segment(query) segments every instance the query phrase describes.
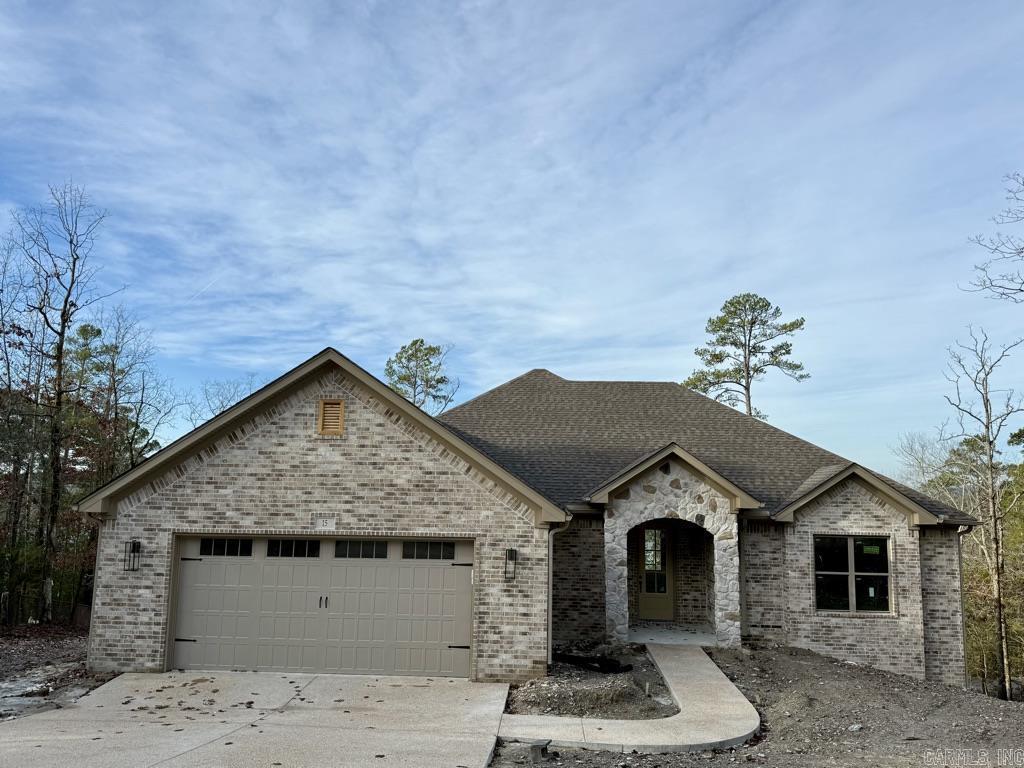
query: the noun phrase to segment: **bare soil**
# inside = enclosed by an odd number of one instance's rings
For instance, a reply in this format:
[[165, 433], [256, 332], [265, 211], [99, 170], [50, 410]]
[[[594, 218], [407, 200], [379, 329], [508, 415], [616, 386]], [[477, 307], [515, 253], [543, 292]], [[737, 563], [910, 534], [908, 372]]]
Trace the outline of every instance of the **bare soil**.
[[87, 631], [76, 628], [52, 625], [27, 625], [11, 628], [0, 628], [0, 720], [10, 719], [43, 710], [57, 708], [80, 697], [93, 688], [110, 679], [112, 675], [93, 675], [86, 671], [86, 657]]
[[[700, 766], [733, 766], [744, 763], [789, 768], [892, 766], [920, 768], [927, 765], [1018, 765], [1022, 762], [999, 763], [1000, 759], [1024, 760], [1024, 703], [996, 701], [979, 693], [884, 672], [824, 657], [807, 651], [777, 647], [758, 647], [741, 651], [710, 649], [710, 655], [757, 709], [762, 719], [762, 733], [745, 746], [724, 751], [667, 755], [622, 754], [553, 748], [542, 765], [605, 768], [670, 768]], [[491, 768], [531, 765], [528, 746], [509, 744], [498, 747]], [[944, 753], [939, 750], [971, 750], [966, 753]], [[997, 750], [1021, 750], [1015, 755]]]
[[643, 719], [669, 717], [679, 711], [672, 698], [661, 674], [642, 646], [623, 646], [606, 655], [632, 667], [632, 671], [617, 673], [603, 673], [560, 662], [553, 664], [549, 676], [511, 687], [505, 712], [517, 714], [569, 715], [621, 719]]

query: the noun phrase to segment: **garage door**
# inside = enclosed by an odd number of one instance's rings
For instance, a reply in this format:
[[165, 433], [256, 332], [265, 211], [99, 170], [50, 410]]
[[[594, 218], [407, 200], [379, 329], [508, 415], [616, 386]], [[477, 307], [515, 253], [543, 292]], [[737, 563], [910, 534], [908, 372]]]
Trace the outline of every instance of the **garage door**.
[[472, 542], [314, 538], [302, 539], [196, 537], [179, 540], [171, 668], [265, 670], [375, 674], [468, 676], [471, 640]]

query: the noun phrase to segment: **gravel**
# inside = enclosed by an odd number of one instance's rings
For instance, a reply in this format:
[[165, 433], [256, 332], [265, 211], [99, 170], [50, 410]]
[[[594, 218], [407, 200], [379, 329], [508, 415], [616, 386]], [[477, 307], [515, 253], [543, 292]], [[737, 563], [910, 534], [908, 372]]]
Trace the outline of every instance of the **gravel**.
[[[606, 768], [665, 768], [748, 764], [794, 768], [893, 766], [953, 765], [947, 759], [959, 760], [959, 765], [997, 766], [1001, 754], [1024, 756], [1024, 751], [1000, 753], [996, 750], [1024, 750], [1024, 703], [999, 701], [977, 693], [846, 663], [801, 650], [766, 646], [738, 651], [711, 649], [712, 658], [756, 707], [762, 719], [762, 734], [750, 743], [734, 750], [672, 755], [619, 754], [555, 748], [543, 765]], [[491, 768], [530, 765], [529, 748], [512, 743], [498, 748]], [[969, 750], [965, 753], [943, 753], [939, 750]]]
[[564, 663], [554, 663], [548, 677], [511, 687], [505, 712], [516, 714], [568, 715], [622, 719], [645, 719], [666, 717], [676, 714], [678, 710], [659, 671], [642, 646], [623, 646], [609, 656], [634, 667], [631, 671], [619, 673], [603, 673]]

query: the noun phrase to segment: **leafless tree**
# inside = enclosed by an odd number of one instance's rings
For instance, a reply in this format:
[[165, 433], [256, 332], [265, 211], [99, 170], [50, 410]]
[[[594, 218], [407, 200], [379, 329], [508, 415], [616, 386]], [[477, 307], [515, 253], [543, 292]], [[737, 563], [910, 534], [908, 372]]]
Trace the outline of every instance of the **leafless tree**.
[[1002, 694], [1007, 698], [1012, 696], [1007, 629], [1003, 591], [1004, 566], [1003, 527], [1006, 503], [1002, 496], [1002, 472], [998, 459], [1001, 441], [1012, 420], [1024, 412], [1024, 401], [1014, 390], [998, 388], [994, 379], [997, 369], [1024, 340], [1019, 339], [1003, 346], [994, 345], [984, 330], [970, 328], [968, 343], [958, 343], [949, 349], [949, 371], [947, 377], [955, 392], [945, 398], [955, 411], [958, 428], [950, 437], [976, 441], [982, 460], [981, 496], [979, 508], [983, 515], [982, 520], [991, 538], [991, 554], [990, 573], [999, 644], [999, 660]]
[[250, 373], [241, 378], [231, 379], [208, 379], [203, 381], [198, 392], [194, 392], [185, 399], [186, 419], [194, 429], [251, 394], [260, 387], [256, 374]]
[[105, 218], [105, 213], [93, 206], [82, 188], [67, 183], [49, 188], [50, 199], [46, 205], [13, 214], [14, 229], [8, 247], [19, 255], [29, 270], [28, 307], [41, 320], [44, 332], [33, 342], [41, 355], [49, 359], [52, 369], [46, 400], [49, 414], [48, 437], [49, 477], [44, 514], [42, 518], [43, 570], [43, 587], [39, 608], [42, 621], [52, 621], [52, 572], [56, 546], [54, 536], [60, 510], [63, 478], [61, 462], [65, 437], [63, 411], [68, 393], [65, 380], [68, 335], [79, 313], [102, 298], [94, 289], [95, 268], [91, 259], [97, 234]]
[[[972, 282], [973, 289], [987, 293], [992, 297], [1020, 303], [1024, 301], [1024, 238], [1003, 232], [997, 232], [990, 236], [977, 235], [970, 240], [988, 252], [988, 258], [975, 267], [975, 278]], [[1024, 224], [1024, 174], [1018, 172], [1005, 176], [1007, 207], [993, 219], [997, 226]]]

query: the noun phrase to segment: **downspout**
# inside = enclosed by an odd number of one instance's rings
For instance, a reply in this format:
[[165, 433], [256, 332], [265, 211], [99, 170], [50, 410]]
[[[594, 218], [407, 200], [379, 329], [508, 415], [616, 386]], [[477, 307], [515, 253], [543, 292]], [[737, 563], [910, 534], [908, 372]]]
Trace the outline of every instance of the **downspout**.
[[555, 535], [567, 529], [572, 519], [571, 513], [566, 512], [567, 517], [564, 523], [558, 524], [553, 524], [549, 527], [548, 542], [548, 582], [547, 605], [547, 625], [548, 645], [547, 662], [550, 666], [553, 661], [553, 564], [554, 558], [553, 554], [554, 540]]

